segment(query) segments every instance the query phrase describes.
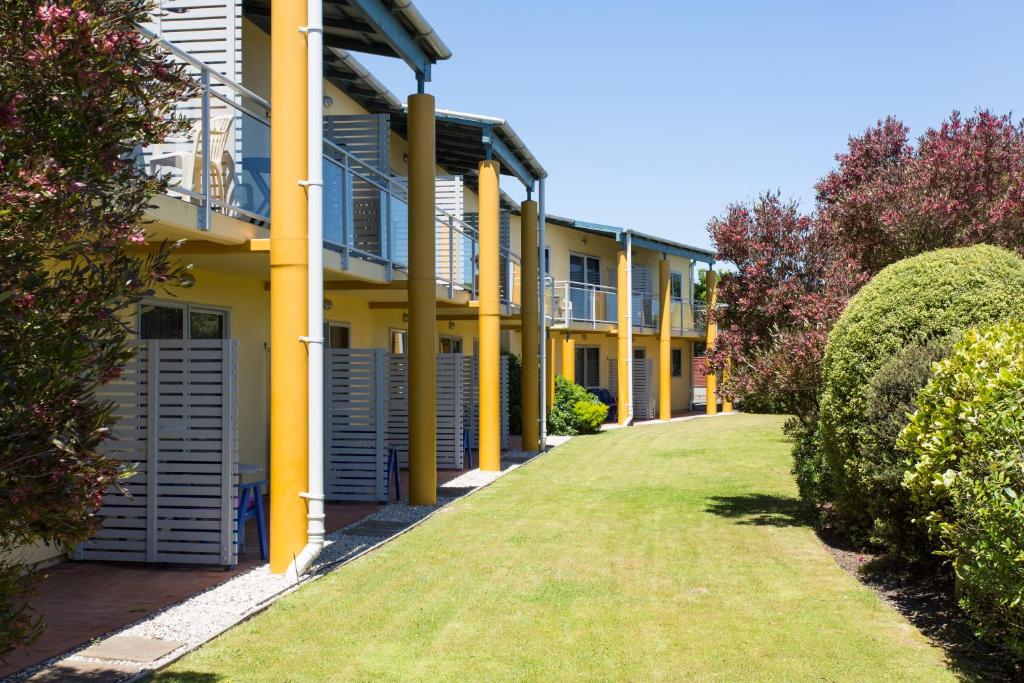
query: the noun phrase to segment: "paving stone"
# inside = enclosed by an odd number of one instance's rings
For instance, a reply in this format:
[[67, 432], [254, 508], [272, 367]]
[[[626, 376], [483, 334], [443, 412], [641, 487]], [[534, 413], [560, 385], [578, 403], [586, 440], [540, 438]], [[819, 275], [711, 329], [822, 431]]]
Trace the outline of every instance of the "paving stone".
[[475, 490], [476, 487], [461, 487], [454, 486], [450, 487], [439, 487], [437, 490], [437, 497], [455, 498], [463, 496]]
[[111, 662], [96, 662], [68, 659], [58, 663], [39, 672], [27, 679], [27, 683], [66, 683], [70, 681], [87, 681], [91, 683], [116, 683], [137, 672], [137, 668], [128, 665]]
[[81, 657], [104, 660], [127, 661], [146, 663], [158, 660], [182, 646], [182, 642], [130, 636], [114, 636], [103, 640], [77, 653]]
[[409, 527], [411, 523], [403, 522], [397, 522], [374, 520], [368, 520], [355, 525], [345, 530], [344, 534], [349, 535], [375, 537], [391, 536]]

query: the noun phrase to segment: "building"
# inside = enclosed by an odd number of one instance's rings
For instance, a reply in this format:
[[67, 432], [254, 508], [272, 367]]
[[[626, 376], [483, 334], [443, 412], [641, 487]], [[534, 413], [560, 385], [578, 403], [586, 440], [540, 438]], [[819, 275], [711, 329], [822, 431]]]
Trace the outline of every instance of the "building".
[[[498, 468], [501, 448], [509, 448], [503, 350], [523, 356], [523, 447], [535, 451], [543, 438], [543, 417], [557, 373], [617, 397], [619, 423], [667, 416], [691, 408], [692, 343], [706, 338], [703, 310], [691, 297], [694, 267], [714, 262], [711, 253], [631, 230], [544, 215], [544, 168], [508, 122], [497, 117], [440, 110], [425, 91], [433, 65], [452, 55], [412, 4], [395, 0], [323, 1], [322, 35], [300, 5], [257, 0], [164, 1], [148, 30], [198, 82], [200, 92], [176, 108], [191, 123], [188, 134], [137, 152], [137, 163], [172, 182], [147, 216], [145, 251], [163, 240], [184, 240], [174, 257], [193, 266], [185, 288], [158, 293], [129, 314], [138, 330], [138, 354], [122, 379], [105, 390], [121, 417], [111, 454], [139, 467], [124, 492], [111, 491], [100, 513], [105, 523], [97, 536], [74, 552], [79, 559], [232, 564], [236, 556], [235, 515], [238, 482], [270, 479], [271, 569], [294, 571], [326, 501], [379, 500], [387, 496], [390, 457], [409, 470], [412, 503], [434, 503], [437, 467], [463, 468], [468, 454], [483, 468]], [[402, 58], [415, 74], [418, 91], [403, 104], [356, 59], [355, 50]], [[308, 248], [306, 225], [322, 212], [323, 249]], [[529, 200], [518, 203], [500, 189], [501, 178], [522, 184]], [[305, 60], [307, 44], [321, 48], [322, 60]], [[323, 140], [306, 140], [309, 126], [322, 129]], [[45, 548], [30, 559], [47, 559], [58, 552]]]

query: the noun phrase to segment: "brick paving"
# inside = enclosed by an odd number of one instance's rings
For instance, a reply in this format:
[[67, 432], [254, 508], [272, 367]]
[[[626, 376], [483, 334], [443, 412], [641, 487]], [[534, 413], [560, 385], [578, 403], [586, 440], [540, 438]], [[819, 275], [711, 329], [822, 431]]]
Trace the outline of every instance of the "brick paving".
[[[114, 631], [217, 585], [260, 564], [255, 519], [246, 525], [245, 553], [240, 554], [238, 565], [231, 569], [100, 562], [63, 562], [44, 571], [44, 577], [29, 602], [34, 613], [42, 616], [46, 625], [41, 636], [32, 645], [16, 649], [0, 662], [0, 679], [85, 644], [101, 635]], [[328, 532], [343, 528], [379, 510], [383, 505], [369, 503], [326, 503], [326, 527]], [[466, 471], [438, 471], [438, 483], [445, 483]], [[402, 492], [407, 496], [408, 488], [407, 472], [401, 472]], [[394, 497], [393, 484], [389, 496]]]

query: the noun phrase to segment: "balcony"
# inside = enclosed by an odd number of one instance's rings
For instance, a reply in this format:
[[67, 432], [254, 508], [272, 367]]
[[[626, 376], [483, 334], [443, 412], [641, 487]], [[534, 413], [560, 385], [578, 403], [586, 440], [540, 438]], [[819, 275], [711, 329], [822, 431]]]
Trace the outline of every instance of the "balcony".
[[[615, 287], [571, 281], [554, 281], [549, 278], [545, 297], [547, 314], [550, 325], [569, 328], [589, 325], [594, 330], [600, 325], [616, 325], [618, 320], [617, 305], [617, 291]], [[703, 302], [673, 297], [670, 306], [672, 334], [676, 336], [703, 336], [706, 332], [706, 321]], [[634, 291], [632, 307], [634, 329], [651, 331], [659, 328], [659, 300], [656, 295], [646, 292]]]
[[[268, 228], [271, 214], [270, 102], [162, 39], [160, 45], [185, 67], [199, 85], [199, 95], [178, 104], [175, 114], [186, 118], [190, 127], [183, 136], [137, 151], [135, 160], [152, 174], [169, 177], [168, 195], [198, 207], [197, 230], [210, 230], [214, 213]], [[348, 269], [350, 257], [381, 265], [388, 280], [408, 268], [408, 187], [404, 178], [375, 166], [353, 151], [360, 143], [323, 139], [324, 208], [324, 247], [339, 253], [343, 269]], [[438, 208], [435, 217], [436, 272], [438, 285], [448, 290], [449, 299], [461, 291], [476, 299], [478, 283], [479, 242], [477, 229], [455, 213]], [[520, 304], [521, 258], [502, 247], [500, 299], [507, 311]]]

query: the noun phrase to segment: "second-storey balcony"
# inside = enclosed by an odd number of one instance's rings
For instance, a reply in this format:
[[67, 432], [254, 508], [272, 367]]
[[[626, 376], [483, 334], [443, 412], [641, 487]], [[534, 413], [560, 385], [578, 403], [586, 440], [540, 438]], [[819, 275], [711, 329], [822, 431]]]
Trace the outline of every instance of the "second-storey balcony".
[[[187, 119], [189, 129], [178, 137], [138, 151], [136, 160], [150, 172], [169, 177], [168, 195], [196, 207], [196, 228], [201, 231], [210, 230], [215, 213], [268, 229], [271, 215], [270, 102], [235, 82], [171, 44], [161, 40], [162, 46], [184, 65], [199, 85], [199, 94], [176, 107], [176, 115]], [[405, 178], [391, 171], [387, 158], [387, 117], [359, 115], [334, 117], [330, 123], [332, 136], [323, 139], [323, 211], [325, 248], [338, 252], [343, 270], [349, 268], [351, 258], [380, 265], [387, 280], [408, 269], [408, 186]], [[439, 199], [435, 219], [435, 256], [437, 281], [453, 299], [458, 291], [476, 299], [479, 267], [478, 229], [463, 215], [461, 177], [438, 177]], [[500, 302], [509, 310], [520, 304], [521, 260], [504, 245], [500, 250]], [[380, 145], [371, 155], [365, 152], [371, 144]], [[456, 183], [458, 192], [445, 193]]]
[[[618, 323], [618, 296], [616, 287], [572, 281], [553, 281], [549, 279], [545, 297], [546, 311], [551, 325], [571, 329], [585, 327], [596, 329], [600, 326], [612, 326]], [[706, 321], [703, 302], [673, 297], [670, 304], [671, 330], [674, 336], [701, 336], [706, 333]], [[632, 320], [634, 329], [641, 331], [650, 331], [658, 329], [660, 324], [660, 312], [659, 297], [649, 292], [634, 291], [632, 295]]]

